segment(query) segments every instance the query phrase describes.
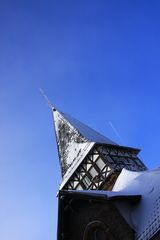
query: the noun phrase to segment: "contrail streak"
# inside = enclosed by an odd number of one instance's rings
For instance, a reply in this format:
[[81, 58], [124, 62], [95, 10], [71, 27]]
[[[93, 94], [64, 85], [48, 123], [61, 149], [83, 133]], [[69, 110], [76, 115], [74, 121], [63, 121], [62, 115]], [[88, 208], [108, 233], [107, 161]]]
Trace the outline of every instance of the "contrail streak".
[[109, 124], [117, 137], [118, 137], [121, 143], [122, 145], [123, 143], [123, 141], [120, 135], [110, 120], [109, 123]]

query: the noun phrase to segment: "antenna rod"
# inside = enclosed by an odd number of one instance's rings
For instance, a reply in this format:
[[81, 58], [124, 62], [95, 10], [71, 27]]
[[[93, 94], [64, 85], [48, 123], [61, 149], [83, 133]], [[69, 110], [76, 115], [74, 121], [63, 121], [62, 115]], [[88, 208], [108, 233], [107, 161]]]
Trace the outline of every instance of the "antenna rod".
[[47, 105], [50, 107], [48, 108], [54, 109], [55, 109], [55, 108], [52, 103], [44, 92], [40, 87], [39, 90], [41, 94], [47, 103]]

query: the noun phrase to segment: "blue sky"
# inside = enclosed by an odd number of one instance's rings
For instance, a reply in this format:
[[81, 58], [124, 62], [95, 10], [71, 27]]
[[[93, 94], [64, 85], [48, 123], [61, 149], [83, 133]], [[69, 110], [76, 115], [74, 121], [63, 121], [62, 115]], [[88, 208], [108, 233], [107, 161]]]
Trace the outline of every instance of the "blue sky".
[[159, 152], [160, 144], [159, 140], [160, 132], [160, 17], [160, 2], [144, 0], [116, 1], [93, 1], [86, 0], [76, 1], [60, 1], [24, 0], [20, 1], [0, 0], [0, 7], [0, 134], [0, 204], [1, 208], [0, 221], [0, 239], [6, 240], [10, 239], [17, 240], [56, 240], [57, 204], [56, 194], [61, 179], [51, 113], [38, 90], [41, 87], [56, 106], [63, 111], [68, 113], [94, 128], [115, 141], [122, 144], [110, 126], [110, 120], [120, 135], [124, 145], [142, 148], [141, 157], [149, 168], [154, 168], [160, 165]]

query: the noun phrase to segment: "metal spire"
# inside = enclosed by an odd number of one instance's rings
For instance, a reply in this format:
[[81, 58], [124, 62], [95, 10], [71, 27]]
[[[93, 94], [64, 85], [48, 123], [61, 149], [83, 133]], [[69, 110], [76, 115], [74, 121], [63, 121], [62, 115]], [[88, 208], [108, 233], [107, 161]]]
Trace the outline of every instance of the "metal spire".
[[56, 109], [50, 100], [41, 88], [39, 88], [39, 90], [41, 94], [44, 98], [46, 100], [47, 104], [49, 107], [50, 108], [52, 109], [50, 110], [56, 111]]

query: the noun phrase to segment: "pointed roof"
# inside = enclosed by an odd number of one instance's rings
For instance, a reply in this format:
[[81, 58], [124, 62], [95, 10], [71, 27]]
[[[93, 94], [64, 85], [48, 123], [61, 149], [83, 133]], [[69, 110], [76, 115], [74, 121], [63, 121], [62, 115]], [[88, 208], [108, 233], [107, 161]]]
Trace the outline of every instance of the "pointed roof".
[[61, 112], [54, 108], [52, 108], [54, 119], [55, 130], [57, 142], [59, 157], [61, 168], [62, 176], [65, 181], [65, 183], [74, 172], [85, 157], [95, 144], [96, 143], [106, 144], [111, 145], [118, 145], [106, 137], [102, 135], [86, 125], [75, 119], [67, 114]]
[[63, 113], [61, 113], [66, 120], [73, 126], [74, 126], [75, 129], [81, 133], [81, 135], [85, 137], [88, 141], [99, 143], [114, 145], [118, 145], [117, 144], [108, 138], [104, 136], [88, 126], [83, 123], [72, 117], [67, 114]]

